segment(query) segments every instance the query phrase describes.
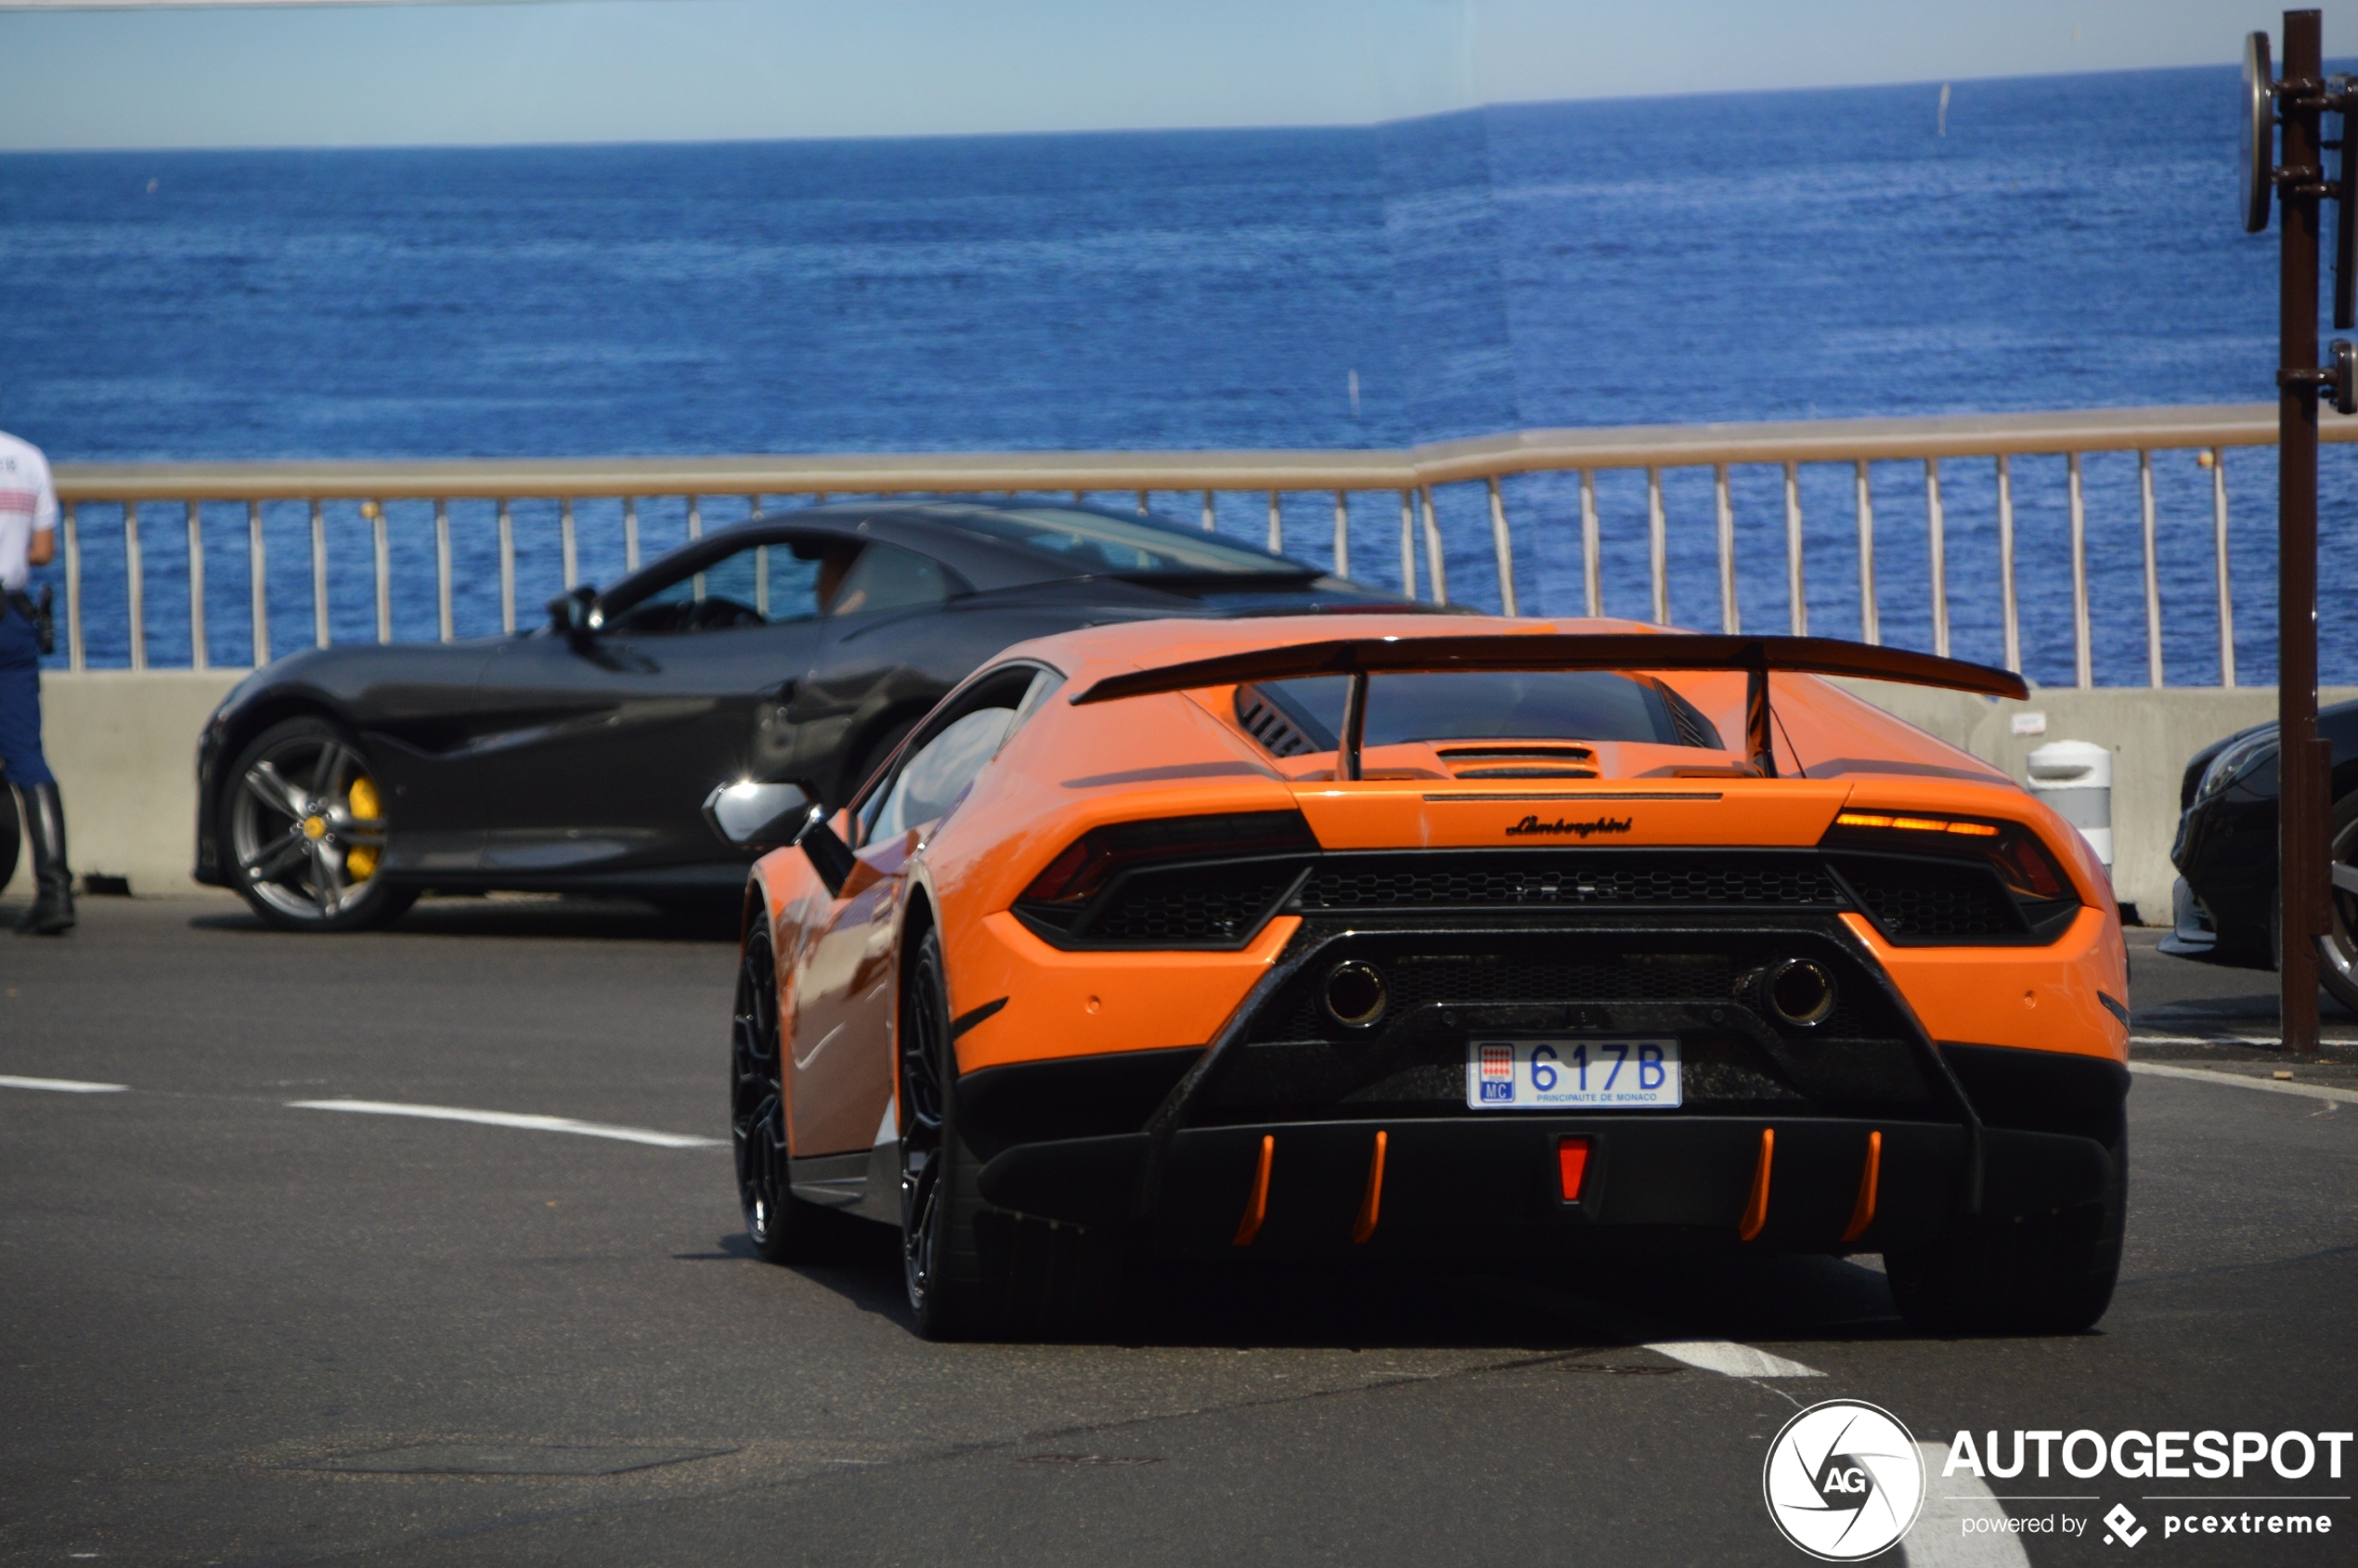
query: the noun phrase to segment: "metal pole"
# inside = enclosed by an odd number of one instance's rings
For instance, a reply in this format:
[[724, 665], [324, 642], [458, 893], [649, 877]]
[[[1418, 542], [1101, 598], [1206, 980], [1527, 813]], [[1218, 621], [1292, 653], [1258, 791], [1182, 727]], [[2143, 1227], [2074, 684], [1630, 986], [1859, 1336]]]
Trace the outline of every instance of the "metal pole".
[[568, 496], [561, 500], [561, 547], [564, 588], [569, 592], [576, 585], [577, 577], [577, 557], [573, 499]]
[[1335, 526], [1333, 551], [1333, 572], [1339, 577], [1347, 577], [1349, 573], [1348, 492], [1339, 489], [1335, 492]]
[[2322, 158], [2316, 95], [2323, 73], [2321, 12], [2303, 9], [2284, 14], [2284, 76], [2305, 85], [2278, 98], [2283, 167], [2302, 173], [2295, 183], [2280, 184], [2280, 302], [2278, 685], [2280, 753], [2281, 1019], [2284, 1045], [2290, 1051], [2315, 1052], [2319, 1044], [2316, 939], [2326, 931], [2329, 747], [2317, 738], [2317, 571], [2318, 387], [2312, 376], [2317, 368], [2318, 256]]
[[267, 584], [266, 547], [262, 524], [262, 506], [260, 500], [249, 500], [248, 507], [251, 601], [252, 663], [257, 669], [270, 663], [269, 638], [267, 617]]
[[1149, 514], [1148, 494], [1147, 490], [1142, 489], [1136, 492], [1136, 511], [1139, 515], [1144, 516]]
[[315, 498], [310, 504], [312, 573], [315, 607], [315, 646], [328, 646], [330, 640], [330, 617], [327, 590], [327, 555], [323, 503]]
[[2227, 493], [2224, 482], [2224, 447], [2214, 447], [2209, 453], [2211, 460], [2215, 559], [2221, 679], [2222, 687], [2235, 688], [2236, 680], [2233, 600], [2231, 591]]
[[188, 607], [192, 669], [201, 670], [207, 668], [207, 639], [205, 624], [204, 562], [202, 549], [201, 504], [193, 500], [187, 503], [187, 520], [188, 560]]
[[1595, 499], [1592, 471], [1582, 469], [1579, 473], [1582, 517], [1582, 537], [1585, 609], [1588, 616], [1597, 617], [1602, 615], [1600, 583], [1600, 531]]
[[123, 507], [127, 601], [129, 615], [129, 647], [130, 667], [143, 670], [146, 667], [144, 637], [143, 572], [139, 542], [136, 502], [126, 501]]
[[[702, 538], [700, 496], [688, 496], [687, 500], [687, 535], [692, 539]], [[1078, 492], [1076, 492], [1076, 504], [1078, 504]]]
[[390, 584], [388, 525], [382, 501], [373, 501], [368, 504], [372, 529], [376, 622], [378, 641], [382, 644], [391, 641]]
[[1202, 492], [1201, 523], [1202, 531], [1209, 533], [1216, 531], [1215, 502], [1214, 492], [1208, 489]]
[[1803, 516], [1798, 489], [1796, 462], [1783, 464], [1788, 577], [1789, 630], [1793, 636], [1807, 635], [1807, 611], [1805, 590], [1803, 541]]
[[1722, 601], [1723, 632], [1732, 635], [1741, 631], [1741, 614], [1736, 593], [1733, 517], [1727, 466], [1719, 463], [1715, 469], [1716, 507], [1720, 593]]
[[2158, 688], [2164, 684], [2164, 671], [2157, 556], [2157, 521], [2150, 451], [2139, 450], [2144, 581], [2145, 610], [2150, 687]]
[[2018, 606], [2015, 583], [2015, 540], [2009, 458], [2002, 453], [1996, 459], [1996, 467], [2002, 600], [2006, 668], [2020, 674], [2021, 665]]
[[1431, 487], [1427, 486], [1420, 490], [1424, 530], [1428, 576], [1431, 581], [1432, 603], [1445, 604], [1447, 601], [1445, 560]]
[[1652, 618], [1655, 624], [1669, 624], [1669, 614], [1666, 576], [1666, 524], [1661, 488], [1661, 470], [1651, 466], [1648, 471], [1648, 487], [1650, 559]]
[[452, 641], [454, 635], [452, 599], [452, 560], [447, 499], [437, 499], [434, 515], [437, 569], [437, 600], [439, 638], [444, 642]]
[[1279, 492], [1272, 488], [1268, 495], [1267, 537], [1266, 545], [1269, 551], [1275, 553], [1282, 553], [1282, 521]]
[[512, 524], [509, 499], [502, 498], [499, 500], [497, 518], [499, 567], [501, 619], [503, 634], [512, 634], [515, 629], [515, 563]]
[[637, 572], [640, 562], [639, 524], [636, 496], [624, 498], [624, 523], [626, 571]]
[[1414, 542], [1414, 507], [1412, 491], [1403, 490], [1401, 496], [1400, 555], [1403, 593], [1408, 600], [1415, 601], [1419, 595]]
[[69, 668], [78, 671], [85, 667], [85, 657], [81, 588], [82, 577], [78, 528], [78, 503], [68, 501], [64, 508], [64, 539], [69, 625]]
[[2073, 452], [2068, 455], [2068, 498], [2075, 648], [2075, 679], [2078, 688], [2087, 689], [2092, 686], [2090, 613], [2088, 602], [2085, 557], [2085, 517], [2080, 453]]
[[1856, 462], [1856, 503], [1859, 583], [1861, 639], [1871, 645], [1880, 644], [1880, 637], [1873, 554], [1873, 520], [1868, 460], [1861, 459]]
[[1510, 539], [1499, 480], [1494, 476], [1487, 481], [1494, 546], [1503, 615], [1512, 616], [1518, 614]]
[[1945, 517], [1941, 499], [1937, 459], [1925, 459], [1925, 474], [1930, 575], [1935, 654], [1942, 658], [1950, 655], [1950, 627], [1946, 590], [1945, 547]]

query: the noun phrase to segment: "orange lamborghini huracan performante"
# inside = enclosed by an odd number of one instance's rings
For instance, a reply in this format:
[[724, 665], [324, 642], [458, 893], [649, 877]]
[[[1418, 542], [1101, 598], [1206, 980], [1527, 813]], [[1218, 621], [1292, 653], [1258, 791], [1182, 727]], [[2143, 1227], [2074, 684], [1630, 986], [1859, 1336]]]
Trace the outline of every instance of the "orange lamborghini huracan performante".
[[733, 842], [771, 848], [751, 872], [733, 1044], [733, 1119], [740, 1194], [754, 1245], [777, 1262], [814, 1255], [856, 1215], [899, 1226], [914, 1319], [926, 1335], [1026, 1334], [1088, 1314], [1140, 1253], [1619, 1257], [1678, 1250], [1881, 1254], [1906, 1317], [1931, 1331], [2077, 1331], [2103, 1315], [2118, 1271], [2125, 1194], [2126, 954], [2107, 877], [2076, 832], [1995, 771], [1819, 678], [1837, 674], [2020, 696], [2016, 677], [1970, 664], [1821, 639], [1670, 634], [1624, 623], [1397, 616], [1126, 624], [1015, 646], [947, 696], [846, 808], [830, 812], [796, 784], [741, 784], [715, 793], [706, 814]]

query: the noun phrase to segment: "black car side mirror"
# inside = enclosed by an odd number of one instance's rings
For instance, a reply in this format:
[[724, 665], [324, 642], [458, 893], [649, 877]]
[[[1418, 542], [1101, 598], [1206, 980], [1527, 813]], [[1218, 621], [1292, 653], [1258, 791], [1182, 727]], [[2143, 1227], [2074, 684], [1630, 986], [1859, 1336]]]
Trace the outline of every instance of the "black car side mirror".
[[599, 628], [600, 619], [596, 610], [597, 590], [583, 584], [550, 600], [547, 606], [551, 629], [558, 634], [576, 641], [585, 639]]
[[795, 842], [815, 801], [808, 789], [799, 783], [741, 783], [716, 787], [704, 802], [703, 815], [717, 836], [736, 848], [765, 852]]
[[803, 851], [832, 896], [840, 895], [857, 862], [853, 850], [830, 826], [823, 807], [814, 804], [794, 843]]

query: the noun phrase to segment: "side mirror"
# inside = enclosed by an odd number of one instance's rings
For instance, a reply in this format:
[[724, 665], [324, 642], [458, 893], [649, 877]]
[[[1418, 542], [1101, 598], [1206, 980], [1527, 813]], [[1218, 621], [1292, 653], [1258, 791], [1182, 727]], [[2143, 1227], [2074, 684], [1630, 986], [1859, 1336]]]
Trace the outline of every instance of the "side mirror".
[[766, 851], [795, 842], [814, 803], [804, 786], [793, 783], [767, 784], [745, 782], [717, 787], [705, 800], [703, 811], [708, 825], [723, 840], [738, 848]]
[[580, 641], [598, 629], [601, 621], [596, 612], [597, 590], [588, 585], [581, 585], [549, 601], [547, 606], [551, 629], [571, 641]]
[[852, 849], [830, 826], [823, 807], [813, 805], [794, 842], [802, 850], [833, 897], [840, 895], [858, 862]]

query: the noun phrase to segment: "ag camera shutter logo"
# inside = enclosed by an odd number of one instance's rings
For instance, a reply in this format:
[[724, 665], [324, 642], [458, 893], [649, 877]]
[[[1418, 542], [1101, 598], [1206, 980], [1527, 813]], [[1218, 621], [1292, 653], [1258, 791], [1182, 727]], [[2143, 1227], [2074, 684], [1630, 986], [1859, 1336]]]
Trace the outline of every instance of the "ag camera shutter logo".
[[1872, 1557], [1898, 1542], [1913, 1526], [1924, 1497], [1925, 1479], [1922, 1459], [1911, 1432], [1887, 1411], [1862, 1402], [1837, 1400], [1812, 1406], [1789, 1420], [1771, 1443], [1763, 1473], [1763, 1495], [1771, 1519], [1787, 1540], [1809, 1556], [1830, 1562], [1852, 1562]]

